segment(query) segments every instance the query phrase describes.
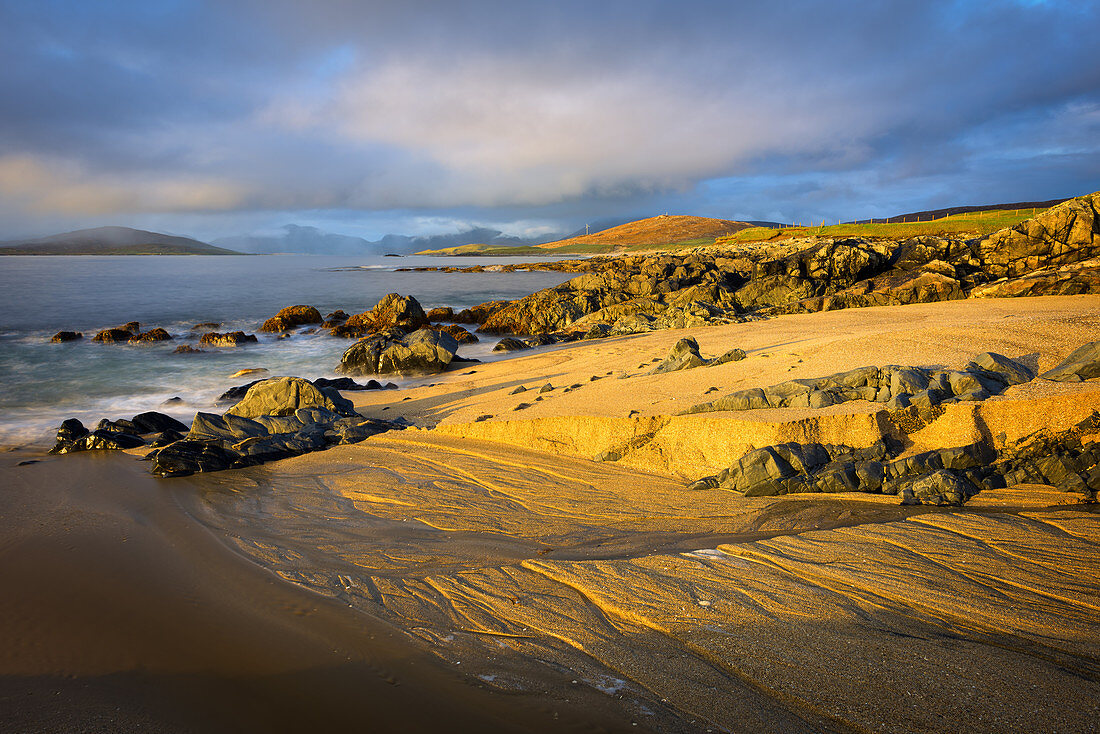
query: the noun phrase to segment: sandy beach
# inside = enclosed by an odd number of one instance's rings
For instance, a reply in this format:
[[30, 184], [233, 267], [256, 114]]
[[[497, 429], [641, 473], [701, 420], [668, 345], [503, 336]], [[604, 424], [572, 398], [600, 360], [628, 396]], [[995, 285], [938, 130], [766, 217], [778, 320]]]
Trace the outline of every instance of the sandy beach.
[[[29, 731], [160, 730], [261, 731], [362, 726], [365, 714], [379, 731], [947, 731], [1090, 730], [1100, 707], [1096, 506], [1033, 484], [981, 493], [963, 508], [905, 507], [892, 495], [845, 494], [744, 498], [722, 490], [687, 491], [687, 482], [734, 462], [746, 449], [793, 439], [869, 445], [882, 436], [881, 406], [860, 401], [827, 407], [677, 415], [708, 395], [871, 365], [964, 366], [977, 352], [993, 350], [1045, 370], [1098, 332], [1100, 297], [1073, 297], [979, 300], [830, 312], [573, 344], [425, 378], [422, 386], [396, 392], [347, 393], [365, 416], [409, 419], [417, 427], [249, 469], [157, 481], [133, 455], [38, 457], [39, 463], [15, 467], [24, 454], [5, 455], [2, 573], [5, 648], [1, 662], [5, 727]], [[911, 439], [908, 451], [965, 444], [982, 431], [1003, 444], [1043, 427], [1065, 429], [1100, 407], [1100, 384], [1035, 381], [978, 404], [955, 404]], [[682, 336], [695, 336], [705, 356], [741, 346], [745, 361], [661, 375], [641, 375]], [[592, 460], [611, 446], [631, 446], [640, 435], [647, 439], [617, 461]]]

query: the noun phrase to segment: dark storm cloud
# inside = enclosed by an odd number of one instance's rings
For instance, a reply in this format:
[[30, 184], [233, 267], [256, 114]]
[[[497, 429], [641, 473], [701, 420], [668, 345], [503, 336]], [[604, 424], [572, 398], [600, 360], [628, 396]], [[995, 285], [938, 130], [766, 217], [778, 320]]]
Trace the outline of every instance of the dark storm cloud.
[[8, 101], [0, 121], [0, 214], [9, 225], [52, 216], [87, 217], [166, 212], [457, 210], [480, 212], [480, 220], [584, 217], [601, 206], [622, 211], [677, 205], [693, 213], [768, 219], [769, 212], [819, 214], [872, 199], [880, 206], [915, 207], [941, 199], [1046, 198], [1100, 187], [1095, 165], [1100, 97], [1100, 53], [1089, 29], [1100, 26], [1096, 2], [888, 2], [848, 3], [611, 2], [393, 2], [234, 0], [217, 3], [148, 0], [142, 3], [8, 2], [0, 10], [0, 97]]

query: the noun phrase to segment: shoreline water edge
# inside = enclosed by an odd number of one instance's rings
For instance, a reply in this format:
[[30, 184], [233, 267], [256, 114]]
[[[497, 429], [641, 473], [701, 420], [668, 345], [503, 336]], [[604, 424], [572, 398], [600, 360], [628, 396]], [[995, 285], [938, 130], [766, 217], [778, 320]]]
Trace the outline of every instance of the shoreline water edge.
[[[276, 293], [241, 319], [194, 329], [121, 322], [39, 347], [112, 357], [97, 369], [124, 369], [128, 358], [210, 359], [226, 389], [214, 404], [212, 381], [187, 402], [119, 415], [70, 414], [52, 442], [4, 452], [0, 558], [6, 649], [0, 660], [1, 721], [23, 730], [295, 731], [305, 724], [401, 726], [412, 731], [956, 731], [1089, 730], [1100, 713], [1100, 511], [1100, 193], [1062, 203], [1015, 227], [980, 238], [822, 239], [540, 263], [539, 288], [510, 294], [459, 281], [511, 276], [525, 266], [497, 262], [390, 274], [369, 299], [310, 302]], [[452, 295], [414, 298], [401, 279], [445, 276]], [[263, 355], [269, 365], [230, 361], [225, 354]]]

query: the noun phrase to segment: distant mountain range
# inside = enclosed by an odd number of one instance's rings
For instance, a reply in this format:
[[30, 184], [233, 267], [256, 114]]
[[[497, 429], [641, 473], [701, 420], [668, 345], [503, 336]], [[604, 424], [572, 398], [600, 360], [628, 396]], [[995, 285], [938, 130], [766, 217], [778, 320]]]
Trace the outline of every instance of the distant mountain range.
[[428, 249], [443, 249], [475, 243], [483, 243], [498, 247], [512, 247], [543, 243], [558, 238], [559, 233], [532, 240], [505, 235], [499, 230], [488, 228], [474, 228], [458, 233], [427, 236], [414, 236], [390, 234], [373, 241], [358, 237], [327, 233], [314, 227], [289, 224], [282, 227], [282, 233], [274, 235], [250, 235], [219, 238], [212, 241], [217, 245], [248, 253], [280, 253], [354, 255], [407, 254]]
[[189, 238], [123, 227], [110, 226], [76, 231], [34, 239], [0, 243], [0, 255], [233, 255], [242, 253], [208, 244]]

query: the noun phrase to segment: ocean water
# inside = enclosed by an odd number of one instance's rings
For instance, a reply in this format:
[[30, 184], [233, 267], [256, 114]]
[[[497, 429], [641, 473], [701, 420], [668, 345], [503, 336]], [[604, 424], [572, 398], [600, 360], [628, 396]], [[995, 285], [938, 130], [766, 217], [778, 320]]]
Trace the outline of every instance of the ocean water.
[[[188, 422], [197, 410], [214, 410], [213, 400], [227, 388], [256, 378], [229, 378], [238, 369], [263, 367], [272, 375], [291, 374], [311, 379], [336, 376], [333, 370], [350, 341], [321, 334], [298, 334], [283, 340], [256, 331], [262, 322], [286, 305], [311, 304], [325, 314], [340, 308], [352, 315], [367, 310], [388, 292], [412, 295], [427, 309], [438, 306], [467, 307], [492, 299], [514, 299], [567, 280], [572, 274], [542, 271], [470, 273], [394, 272], [404, 267], [517, 263], [516, 259], [473, 258], [289, 256], [226, 256], [0, 257], [0, 447], [48, 443], [59, 421], [73, 416], [88, 424], [102, 418], [125, 418], [146, 410], [160, 410]], [[241, 330], [258, 335], [259, 344], [227, 349], [207, 348], [206, 354], [172, 354], [179, 344], [197, 345], [198, 333], [190, 331], [193, 324], [220, 321], [220, 331]], [[172, 333], [173, 341], [139, 346], [92, 343], [95, 331], [131, 321], [141, 321], [142, 331], [159, 326]], [[489, 337], [477, 344], [460, 346], [460, 356], [494, 360], [491, 349], [497, 340]], [[83, 331], [83, 341], [52, 345], [48, 339], [59, 330]], [[393, 379], [403, 385], [422, 383], [423, 378]], [[182, 397], [183, 404], [163, 405], [171, 397]]]

